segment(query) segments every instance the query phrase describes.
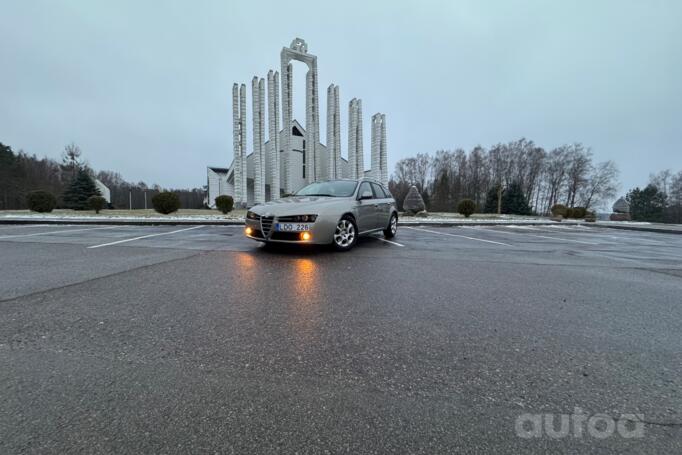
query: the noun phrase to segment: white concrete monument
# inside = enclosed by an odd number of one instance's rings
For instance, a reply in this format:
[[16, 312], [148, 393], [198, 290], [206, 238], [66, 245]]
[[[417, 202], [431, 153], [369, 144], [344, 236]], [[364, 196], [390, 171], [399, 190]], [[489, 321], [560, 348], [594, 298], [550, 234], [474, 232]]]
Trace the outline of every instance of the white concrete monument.
[[[247, 154], [247, 129], [246, 84], [234, 84], [232, 92], [233, 122], [233, 160], [225, 175], [219, 177], [215, 167], [208, 167], [208, 205], [213, 207], [215, 195], [227, 194], [233, 196], [237, 207], [243, 207], [281, 198], [281, 194], [291, 194], [308, 183], [327, 179], [371, 177], [386, 184], [388, 179], [385, 114], [372, 115], [371, 134], [371, 169], [365, 172], [363, 148], [363, 131], [362, 100], [354, 98], [349, 102], [348, 147], [348, 158], [343, 158], [341, 151], [341, 112], [338, 86], [332, 83], [327, 89], [326, 145], [320, 143], [319, 92], [317, 56], [308, 53], [308, 45], [304, 40], [297, 38], [280, 52], [280, 72], [269, 70], [266, 79], [254, 76], [252, 80], [252, 152]], [[301, 125], [293, 116], [293, 74], [292, 59], [306, 64], [305, 125]], [[280, 104], [280, 87], [282, 126], [280, 131], [279, 113]], [[267, 108], [267, 124], [265, 118]]]

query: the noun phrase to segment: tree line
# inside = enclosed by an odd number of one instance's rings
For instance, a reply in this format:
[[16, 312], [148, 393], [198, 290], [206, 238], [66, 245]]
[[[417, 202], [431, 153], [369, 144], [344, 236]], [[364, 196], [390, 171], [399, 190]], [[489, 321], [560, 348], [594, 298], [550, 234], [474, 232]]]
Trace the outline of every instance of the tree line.
[[515, 141], [497, 144], [488, 149], [478, 146], [467, 152], [462, 149], [436, 151], [435, 155], [420, 153], [413, 157], [401, 159], [397, 164], [388, 186], [400, 205], [411, 185], [415, 185], [431, 211], [455, 211], [458, 203], [465, 198], [473, 200], [479, 212], [532, 214], [549, 214], [553, 205], [562, 204], [568, 207], [583, 207], [593, 210], [603, 206], [615, 197], [618, 189], [618, 169], [613, 161], [594, 162], [591, 150], [580, 143], [566, 144], [548, 151], [525, 138]]
[[[66, 208], [70, 204], [68, 190], [71, 184], [78, 176], [78, 172], [84, 172], [92, 178], [96, 178], [109, 188], [111, 199], [110, 208], [123, 209], [142, 209], [146, 205], [151, 209], [151, 198], [163, 190], [159, 185], [148, 186], [145, 182], [132, 183], [125, 180], [120, 173], [106, 170], [95, 172], [84, 159], [81, 149], [75, 144], [66, 145], [62, 153], [61, 162], [48, 158], [38, 158], [35, 154], [31, 155], [21, 150], [15, 153], [10, 146], [0, 143], [0, 210], [18, 210], [27, 208], [27, 197], [29, 193], [40, 190], [49, 192], [57, 198], [57, 207]], [[192, 189], [172, 189], [168, 190], [178, 194], [182, 208], [203, 208], [205, 191], [202, 187]]]
[[648, 185], [642, 189], [638, 187], [632, 189], [627, 192], [626, 199], [630, 205], [631, 218], [636, 221], [645, 221], [671, 223], [682, 223], [682, 170], [675, 174], [669, 169], [650, 176]]

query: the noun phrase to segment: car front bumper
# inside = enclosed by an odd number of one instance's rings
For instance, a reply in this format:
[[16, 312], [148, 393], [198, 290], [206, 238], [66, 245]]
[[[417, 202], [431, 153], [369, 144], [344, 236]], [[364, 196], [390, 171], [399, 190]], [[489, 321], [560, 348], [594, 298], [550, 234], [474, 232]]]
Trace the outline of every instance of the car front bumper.
[[[332, 242], [334, 231], [337, 225], [332, 222], [326, 222], [318, 218], [313, 224], [312, 229], [307, 231], [310, 235], [310, 239], [306, 240], [302, 239], [299, 232], [279, 232], [275, 231], [275, 224], [278, 222], [276, 216], [272, 223], [271, 229], [267, 232], [267, 227], [263, 228], [260, 220], [252, 220], [247, 218], [245, 221], [245, 228], [244, 232], [245, 236], [251, 239], [263, 242], [292, 243], [297, 244], [328, 244]], [[251, 229], [251, 233], [247, 233], [247, 228]]]

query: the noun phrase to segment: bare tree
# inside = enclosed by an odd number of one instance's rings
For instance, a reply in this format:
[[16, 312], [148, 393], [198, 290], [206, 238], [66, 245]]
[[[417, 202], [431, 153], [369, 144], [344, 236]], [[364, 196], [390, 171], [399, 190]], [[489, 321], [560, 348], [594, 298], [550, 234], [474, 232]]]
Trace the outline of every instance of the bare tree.
[[668, 195], [670, 188], [670, 183], [672, 179], [673, 175], [672, 171], [670, 169], [666, 169], [655, 174], [650, 174], [649, 179], [649, 183], [655, 186], [665, 194]]
[[81, 149], [74, 143], [66, 145], [62, 154], [62, 165], [64, 170], [69, 174], [69, 178], [74, 178], [78, 170], [83, 164], [81, 159], [82, 153]]
[[581, 192], [581, 203], [586, 208], [598, 207], [607, 201], [614, 198], [618, 189], [618, 183], [617, 181], [619, 173], [618, 169], [615, 163], [609, 160], [598, 164], [590, 168], [590, 173]]
[[572, 208], [575, 204], [575, 199], [580, 189], [586, 182], [591, 163], [591, 151], [579, 143], [573, 143], [568, 149], [566, 158], [568, 159], [568, 167], [566, 171], [567, 184], [566, 205]]

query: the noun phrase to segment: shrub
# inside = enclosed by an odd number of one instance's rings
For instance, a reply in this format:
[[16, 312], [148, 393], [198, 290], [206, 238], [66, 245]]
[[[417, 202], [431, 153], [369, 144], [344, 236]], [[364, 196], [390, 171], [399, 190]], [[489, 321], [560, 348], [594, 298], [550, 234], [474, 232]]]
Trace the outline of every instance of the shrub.
[[56, 199], [54, 195], [46, 191], [32, 191], [27, 196], [27, 202], [28, 208], [32, 211], [43, 213], [48, 212], [52, 212], [55, 207], [57, 203]]
[[180, 208], [180, 201], [179, 197], [176, 193], [170, 192], [160, 192], [152, 197], [152, 204], [154, 209], [158, 212], [164, 214], [168, 214], [172, 213], [176, 211]]
[[470, 199], [464, 199], [459, 202], [458, 207], [458, 213], [462, 214], [467, 218], [476, 211], [476, 205], [474, 201]]
[[585, 221], [588, 222], [596, 222], [596, 213], [593, 211], [586, 211], [585, 217]]
[[553, 216], [561, 216], [565, 218], [567, 217], [567, 209], [565, 205], [561, 204], [555, 204], [555, 205], [551, 207], [551, 212]]
[[92, 196], [87, 199], [88, 206], [98, 214], [102, 209], [106, 207], [107, 203], [106, 199], [104, 197], [100, 196]]
[[565, 218], [575, 218], [574, 213], [574, 209], [572, 208], [566, 208], [566, 213]]
[[216, 206], [223, 214], [227, 214], [228, 212], [232, 211], [234, 205], [234, 201], [232, 196], [226, 195], [222, 195], [215, 198], [215, 202]]
[[587, 213], [587, 209], [584, 207], [574, 207], [573, 210], [573, 217], [578, 219], [585, 218]]

